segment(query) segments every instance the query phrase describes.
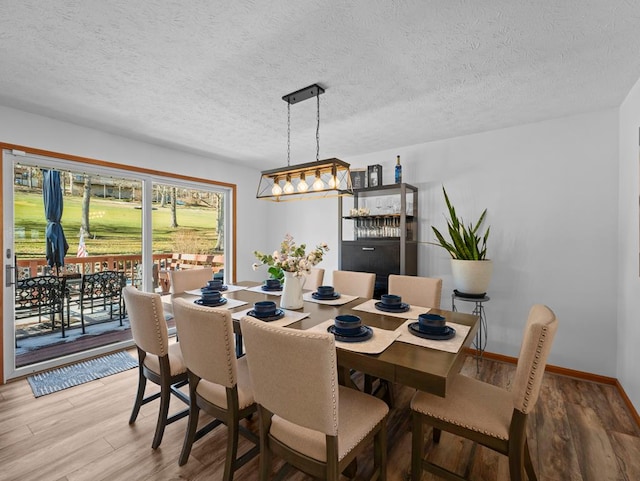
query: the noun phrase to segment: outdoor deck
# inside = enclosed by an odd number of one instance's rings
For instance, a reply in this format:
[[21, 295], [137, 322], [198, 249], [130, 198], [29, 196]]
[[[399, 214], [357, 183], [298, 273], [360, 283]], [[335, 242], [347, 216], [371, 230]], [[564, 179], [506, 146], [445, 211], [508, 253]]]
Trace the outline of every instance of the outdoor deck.
[[[72, 311], [70, 319], [70, 327], [65, 327], [65, 335], [63, 339], [58, 319], [56, 323], [56, 329], [52, 331], [50, 320], [44, 318], [40, 320], [37, 317], [19, 320], [16, 325], [16, 367], [21, 367], [108, 345], [113, 344], [131, 339], [129, 322], [125, 312], [122, 327], [117, 312], [111, 320], [108, 311], [96, 311], [85, 316], [85, 334], [82, 334], [80, 319], [79, 315]], [[174, 326], [171, 316], [167, 314], [167, 323], [170, 328]]]

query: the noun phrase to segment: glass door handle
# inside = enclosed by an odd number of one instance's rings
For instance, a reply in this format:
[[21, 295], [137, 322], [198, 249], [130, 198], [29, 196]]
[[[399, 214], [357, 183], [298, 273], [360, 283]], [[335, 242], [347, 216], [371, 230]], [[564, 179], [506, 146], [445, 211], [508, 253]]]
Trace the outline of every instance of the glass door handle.
[[12, 270], [13, 270], [15, 274], [15, 268], [13, 265], [7, 264], [5, 267], [5, 287], [9, 287], [15, 284], [15, 279], [13, 275], [12, 274]]

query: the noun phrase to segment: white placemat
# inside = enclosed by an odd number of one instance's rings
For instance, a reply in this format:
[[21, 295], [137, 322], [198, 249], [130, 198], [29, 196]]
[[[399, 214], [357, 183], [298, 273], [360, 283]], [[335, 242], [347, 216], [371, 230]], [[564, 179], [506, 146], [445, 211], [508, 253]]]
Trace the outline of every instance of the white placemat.
[[[275, 325], [281, 327], [285, 327], [309, 316], [309, 313], [300, 312], [283, 309], [285, 315], [283, 318], [273, 321], [269, 321], [269, 325]], [[251, 308], [236, 312], [232, 314], [232, 319], [240, 320], [244, 316], [251, 310], [253, 310], [253, 306]]]
[[[227, 289], [223, 291], [221, 291], [222, 295], [233, 292], [247, 289], [247, 287], [243, 286], [227, 285]], [[193, 289], [195, 290], [190, 290], [184, 291], [187, 293], [193, 295], [200, 296], [201, 294], [201, 290], [199, 289]]]
[[303, 300], [320, 304], [333, 305], [342, 305], [350, 302], [359, 296], [354, 296], [342, 294], [337, 299], [325, 300], [316, 299], [312, 296], [313, 292], [310, 291], [303, 294]]
[[367, 312], [389, 316], [404, 318], [406, 319], [409, 318], [417, 319], [419, 314], [427, 313], [431, 308], [411, 305], [409, 311], [399, 312], [390, 312], [378, 310], [374, 305], [379, 301], [375, 299], [371, 299], [353, 308], [353, 310], [359, 310]]
[[413, 322], [417, 322], [415, 319], [409, 319], [395, 330], [395, 332], [399, 333], [398, 341], [443, 351], [454, 353], [458, 352], [462, 345], [471, 327], [451, 322], [447, 322], [446, 325], [452, 327], [456, 332], [453, 338], [446, 340], [434, 340], [422, 338], [411, 334], [408, 329], [408, 325]]
[[278, 291], [271, 291], [263, 290], [261, 285], [258, 286], [256, 286], [248, 288], [246, 289], [249, 291], [257, 292], [273, 296], [281, 296], [282, 294], [282, 290]]
[[[205, 307], [213, 307], [218, 308], [231, 309], [242, 306], [248, 304], [248, 302], [235, 299], [227, 298], [226, 297], [227, 301], [225, 304], [218, 306], [208, 306], [203, 304], [200, 306]], [[199, 295], [198, 298], [200, 298]]]
[[[396, 331], [392, 331], [371, 327], [373, 331], [373, 336], [368, 340], [360, 342], [344, 342], [336, 340], [336, 346], [338, 346], [342, 349], [369, 354], [378, 354], [382, 352], [392, 344], [398, 337], [400, 333]], [[327, 332], [327, 328], [335, 322], [334, 319], [330, 319], [309, 329], [309, 331], [316, 331]]]

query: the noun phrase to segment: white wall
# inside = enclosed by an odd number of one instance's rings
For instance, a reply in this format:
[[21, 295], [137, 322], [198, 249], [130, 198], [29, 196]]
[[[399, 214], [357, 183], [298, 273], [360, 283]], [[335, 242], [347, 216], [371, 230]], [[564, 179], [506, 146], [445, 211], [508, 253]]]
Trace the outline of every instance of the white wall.
[[636, 408], [640, 410], [640, 377], [637, 370], [640, 365], [640, 350], [637, 345], [640, 338], [640, 280], [639, 251], [640, 247], [639, 234], [639, 184], [640, 180], [639, 163], [640, 95], [640, 81], [638, 81], [620, 107], [619, 124], [619, 204], [618, 208], [619, 228], [618, 281], [619, 288], [618, 297], [618, 340], [617, 344], [618, 360], [617, 377]]
[[[442, 307], [449, 308], [452, 289], [449, 260], [445, 250], [426, 244], [434, 239], [430, 226], [444, 227], [445, 207], [440, 186], [444, 184], [459, 213], [469, 221], [476, 220], [484, 207], [488, 208], [488, 222], [491, 226], [488, 254], [494, 262], [494, 274], [489, 293], [491, 300], [485, 307], [489, 323], [489, 351], [514, 356], [518, 354], [524, 323], [532, 303], [544, 303], [553, 308], [561, 322], [549, 363], [607, 376], [616, 376], [617, 287], [618, 129], [617, 109], [599, 112], [418, 145], [343, 159], [361, 167], [372, 164], [383, 164], [383, 183], [391, 183], [396, 154], [402, 155], [404, 181], [419, 187], [419, 275], [441, 277], [444, 281]], [[325, 200], [314, 203], [300, 202], [273, 206], [271, 217], [278, 220], [278, 234], [287, 231], [310, 243], [326, 240], [336, 253], [338, 244], [336, 200]], [[319, 266], [330, 270], [338, 267], [338, 258], [330, 258]], [[631, 261], [637, 275], [637, 254]]]
[[[344, 159], [359, 167], [377, 163], [384, 165], [384, 183], [390, 183], [396, 153], [402, 156], [404, 180], [420, 188], [419, 275], [444, 278], [443, 308], [448, 306], [452, 287], [447, 253], [425, 243], [433, 239], [429, 225], [444, 226], [441, 187], [444, 183], [460, 214], [469, 219], [477, 217], [486, 206], [492, 230], [488, 251], [494, 262], [494, 276], [489, 294], [493, 298], [486, 306], [489, 323], [489, 351], [517, 356], [525, 318], [532, 303], [544, 303], [555, 309], [561, 324], [550, 359], [551, 364], [616, 377], [616, 347], [622, 349], [618, 365], [624, 385], [637, 401], [639, 388], [631, 370], [639, 354], [634, 355], [630, 339], [637, 338], [637, 295], [633, 297], [638, 282], [637, 231], [637, 126], [632, 138], [636, 150], [620, 153], [631, 165], [619, 173], [625, 183], [620, 200], [622, 220], [632, 219], [628, 235], [621, 235], [623, 249], [618, 258], [618, 109], [543, 122]], [[289, 231], [298, 241], [313, 245], [326, 240], [332, 249], [321, 266], [329, 271], [338, 268], [337, 201], [333, 199], [275, 204], [255, 200], [258, 171], [127, 139], [95, 130], [7, 108], [0, 107], [0, 141], [238, 184], [238, 279], [262, 279], [265, 272], [252, 272], [253, 250], [269, 251], [277, 248], [283, 235]], [[620, 342], [617, 338], [618, 264], [625, 278], [635, 282], [622, 290]], [[640, 89], [636, 88], [626, 104], [639, 103]], [[637, 109], [628, 114], [637, 120], [640, 114]]]
[[255, 200], [255, 192], [259, 176], [258, 171], [237, 165], [132, 140], [93, 129], [0, 106], [0, 141], [14, 144], [145, 168], [237, 184], [237, 279], [253, 279], [257, 275], [251, 270], [252, 257], [251, 252], [257, 248], [267, 248], [266, 239], [256, 236], [256, 232], [266, 231], [267, 221], [267, 207], [264, 202]]

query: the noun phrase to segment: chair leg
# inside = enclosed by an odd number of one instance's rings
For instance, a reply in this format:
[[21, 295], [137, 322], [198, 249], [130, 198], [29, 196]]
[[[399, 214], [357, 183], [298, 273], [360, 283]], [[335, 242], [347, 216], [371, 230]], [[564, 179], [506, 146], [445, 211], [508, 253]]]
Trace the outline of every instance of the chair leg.
[[83, 306], [82, 305], [80, 309], [81, 313], [81, 316], [80, 314], [81, 319], [81, 323], [82, 333], [85, 334], [85, 328], [84, 315], [84, 311]]
[[525, 450], [524, 454], [525, 458], [524, 457], [525, 468], [527, 475], [529, 481], [537, 481], [537, 477], [535, 471], [530, 455], [529, 449], [528, 442], [525, 442]]
[[239, 427], [238, 425], [239, 421], [236, 416], [232, 416], [228, 421], [227, 428], [228, 428], [227, 437], [227, 450], [224, 470], [223, 477], [223, 481], [232, 481], [235, 468], [238, 445]]
[[374, 438], [374, 468], [379, 469], [378, 481], [386, 481], [387, 452], [387, 434], [386, 419], [380, 429]]
[[154, 438], [152, 444], [152, 449], [157, 449], [161, 443], [165, 428], [166, 427], [171, 393], [170, 385], [164, 385], [164, 382], [161, 386], [160, 406]]
[[515, 446], [510, 448], [508, 456], [509, 460], [509, 465], [510, 481], [524, 481], [524, 450], [524, 446]]
[[441, 434], [441, 429], [435, 428], [434, 426], [432, 435], [433, 441], [434, 443], [438, 443], [440, 442]]
[[412, 413], [412, 439], [411, 462], [411, 481], [420, 481], [422, 474], [422, 465], [423, 443], [424, 439], [423, 422], [420, 414], [414, 411]]
[[260, 443], [259, 475], [259, 481], [268, 481], [271, 469], [271, 453], [268, 446], [268, 433], [272, 419], [266, 419], [267, 417], [263, 407], [259, 406]]
[[142, 361], [138, 367], [139, 372], [138, 387], [135, 401], [133, 409], [129, 420], [129, 424], [133, 424], [136, 420], [143, 402], [144, 394], [147, 380], [143, 373]]
[[364, 378], [364, 383], [363, 392], [367, 393], [368, 394], [373, 394], [373, 384], [374, 378], [370, 375], [365, 373]]
[[179, 466], [183, 466], [188, 460], [196, 435], [199, 417], [199, 408], [194, 395], [191, 399], [189, 411], [188, 424], [182, 449], [179, 460]]

